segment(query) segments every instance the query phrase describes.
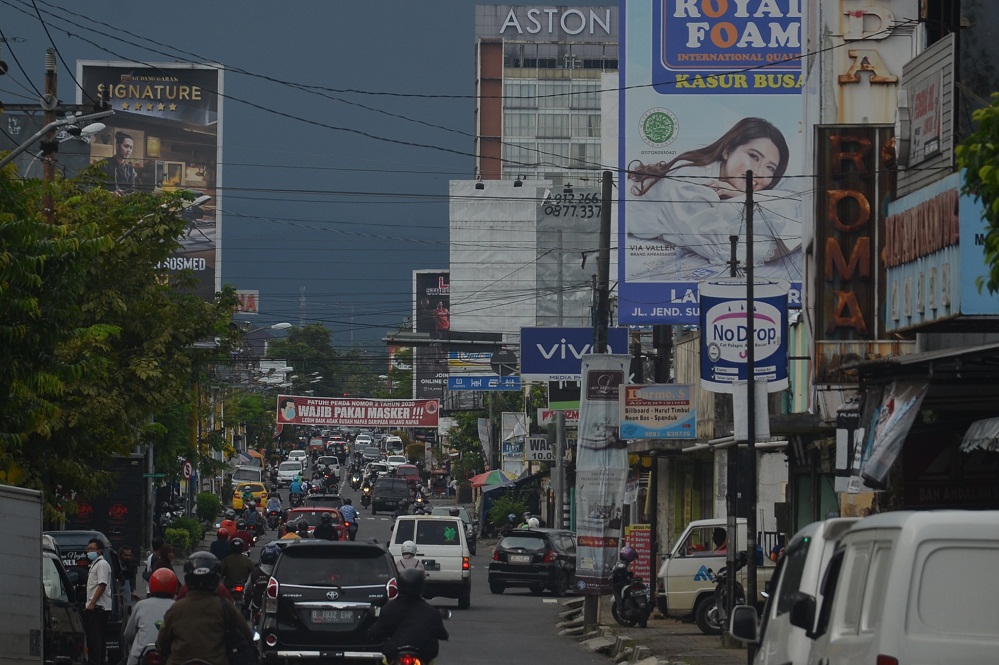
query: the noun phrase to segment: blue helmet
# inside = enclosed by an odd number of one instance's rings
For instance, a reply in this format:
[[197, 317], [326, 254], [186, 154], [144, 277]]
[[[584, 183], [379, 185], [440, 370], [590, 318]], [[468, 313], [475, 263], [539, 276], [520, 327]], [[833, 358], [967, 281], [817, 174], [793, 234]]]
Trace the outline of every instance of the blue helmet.
[[270, 543], [262, 549], [259, 559], [259, 563], [263, 565], [271, 565], [275, 564], [281, 551], [280, 547], [275, 543]]

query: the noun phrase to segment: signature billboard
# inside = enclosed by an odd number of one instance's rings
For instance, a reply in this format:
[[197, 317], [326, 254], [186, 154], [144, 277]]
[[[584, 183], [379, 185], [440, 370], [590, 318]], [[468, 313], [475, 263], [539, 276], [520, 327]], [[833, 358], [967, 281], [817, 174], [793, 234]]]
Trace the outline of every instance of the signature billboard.
[[188, 230], [180, 240], [182, 246], [166, 261], [170, 272], [191, 271], [197, 280], [196, 294], [210, 300], [221, 287], [219, 244], [221, 211], [220, 182], [223, 72], [219, 66], [184, 63], [146, 63], [91, 61], [78, 61], [78, 104], [107, 99], [115, 113], [90, 143], [90, 162], [98, 165], [104, 187], [122, 196], [134, 191], [158, 192], [189, 191], [194, 198], [207, 197], [202, 204], [186, 209], [182, 214], [189, 222]]
[[739, 236], [736, 255], [745, 267], [746, 171], [753, 171], [754, 267], [758, 277], [786, 280], [792, 284], [792, 305], [799, 306], [802, 275], [801, 226], [803, 218], [801, 193], [813, 185], [804, 175], [804, 138], [801, 133], [801, 3], [796, 0], [773, 0], [765, 9], [736, 2], [696, 3], [680, 0], [621, 3], [623, 26], [619, 164], [621, 169], [619, 221], [619, 321], [624, 324], [697, 324], [699, 314], [698, 281], [730, 274], [731, 236]]

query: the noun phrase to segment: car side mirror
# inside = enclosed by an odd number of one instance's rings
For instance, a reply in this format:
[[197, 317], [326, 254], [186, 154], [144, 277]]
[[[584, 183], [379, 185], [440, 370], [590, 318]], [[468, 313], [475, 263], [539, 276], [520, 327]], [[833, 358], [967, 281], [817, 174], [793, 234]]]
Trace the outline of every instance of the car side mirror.
[[811, 640], [818, 636], [813, 631], [816, 608], [816, 601], [814, 597], [808, 594], [801, 592], [797, 592], [791, 608], [789, 617], [790, 623], [794, 626], [805, 630], [806, 634]]
[[753, 643], [757, 643], [759, 638], [758, 633], [758, 616], [755, 608], [748, 605], [737, 605], [733, 610], [730, 625], [730, 632], [734, 638], [743, 642]]

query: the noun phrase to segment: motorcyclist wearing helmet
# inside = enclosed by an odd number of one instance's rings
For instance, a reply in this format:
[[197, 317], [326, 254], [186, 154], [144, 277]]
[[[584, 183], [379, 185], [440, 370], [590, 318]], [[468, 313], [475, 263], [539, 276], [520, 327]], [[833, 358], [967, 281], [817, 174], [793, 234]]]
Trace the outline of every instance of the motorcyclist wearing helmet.
[[126, 665], [138, 665], [139, 657], [146, 646], [155, 642], [166, 611], [172, 606], [179, 586], [179, 581], [174, 571], [167, 568], [161, 568], [152, 572], [148, 581], [148, 597], [135, 604], [130, 615], [124, 631], [124, 642], [131, 645]]
[[309, 528], [310, 526], [308, 522], [305, 518], [301, 518], [298, 522], [297, 527], [297, 534], [300, 538], [304, 539], [308, 539], [312, 537]]
[[217, 665], [225, 665], [229, 663], [226, 647], [226, 629], [237, 631], [248, 641], [252, 642], [252, 632], [231, 601], [218, 597], [215, 592], [222, 574], [222, 565], [216, 557], [208, 552], [199, 551], [190, 555], [184, 567], [187, 594], [168, 609], [156, 640], [156, 646], [162, 655], [168, 658], [167, 664], [172, 665], [198, 659]]
[[231, 509], [226, 511], [223, 521], [220, 524], [220, 528], [226, 529], [229, 532], [230, 538], [234, 537], [237, 530], [235, 510]]
[[231, 551], [231, 546], [229, 542], [230, 535], [227, 529], [219, 528], [217, 532], [217, 539], [211, 543], [209, 551], [220, 560], [224, 559]]
[[221, 561], [221, 573], [223, 585], [231, 591], [235, 586], [244, 584], [248, 578], [254, 566], [253, 562], [245, 554], [246, 546], [242, 538], [234, 538], [231, 542], [231, 553]]
[[387, 603], [382, 609], [378, 619], [369, 630], [369, 636], [373, 639], [383, 642], [381, 651], [389, 663], [398, 656], [399, 648], [405, 646], [415, 647], [424, 663], [432, 661], [439, 654], [439, 640], [448, 640], [449, 636], [438, 610], [422, 598], [425, 581], [425, 572], [414, 568], [400, 571], [397, 581], [399, 595]]
[[318, 540], [335, 541], [339, 539], [339, 535], [333, 523], [331, 512], [326, 511], [321, 514], [321, 522], [313, 531], [313, 537]]
[[237, 519], [237, 531], [233, 538], [242, 540], [244, 544], [247, 548], [252, 547], [254, 542], [252, 533], [249, 529], [247, 521], [244, 519]]
[[344, 498], [340, 511], [343, 520], [347, 526], [347, 534], [349, 540], [354, 541], [358, 528], [358, 511], [352, 504], [351, 497]]
[[402, 557], [396, 561], [398, 570], [415, 569], [426, 572], [422, 560], [416, 558], [417, 548], [415, 542], [411, 540], [407, 540], [402, 545], [401, 549]]
[[244, 593], [244, 613], [250, 617], [252, 623], [256, 623], [258, 615], [263, 606], [264, 596], [267, 584], [280, 552], [280, 546], [275, 543], [269, 543], [261, 551], [258, 563], [251, 572], [246, 584], [247, 589]]

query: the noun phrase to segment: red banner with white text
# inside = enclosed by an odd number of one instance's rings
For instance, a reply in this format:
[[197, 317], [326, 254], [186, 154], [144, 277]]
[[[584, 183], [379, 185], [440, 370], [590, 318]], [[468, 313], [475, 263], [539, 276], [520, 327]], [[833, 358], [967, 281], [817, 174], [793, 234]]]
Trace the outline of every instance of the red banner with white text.
[[362, 426], [379, 427], [437, 427], [439, 418], [439, 402], [435, 400], [337, 398], [279, 395], [277, 401], [277, 422], [279, 426], [283, 424], [298, 425]]

